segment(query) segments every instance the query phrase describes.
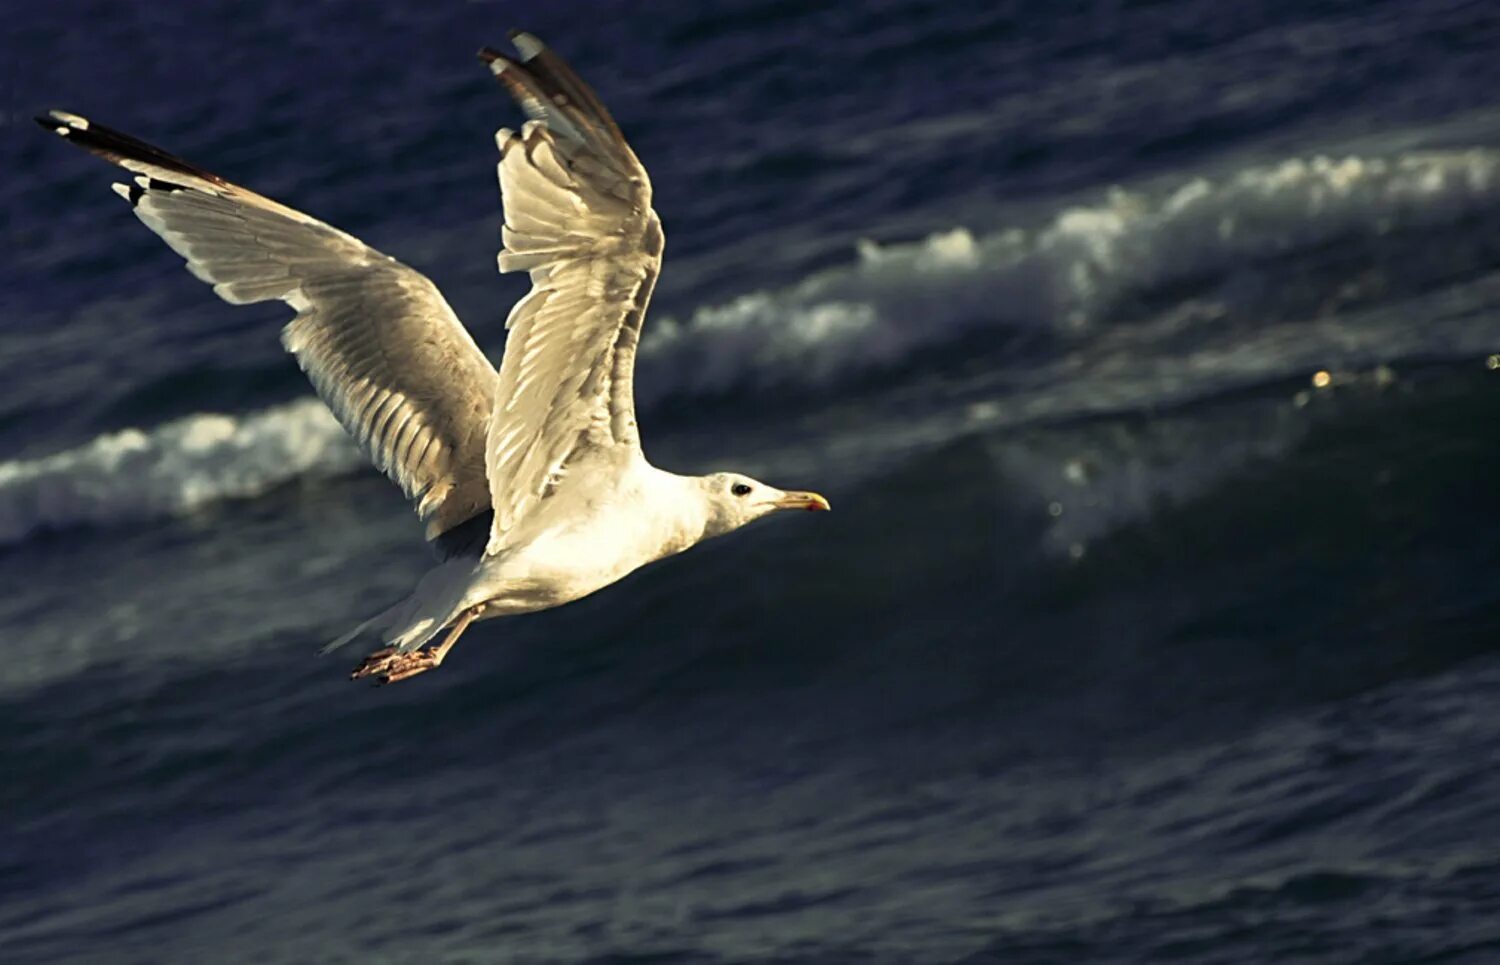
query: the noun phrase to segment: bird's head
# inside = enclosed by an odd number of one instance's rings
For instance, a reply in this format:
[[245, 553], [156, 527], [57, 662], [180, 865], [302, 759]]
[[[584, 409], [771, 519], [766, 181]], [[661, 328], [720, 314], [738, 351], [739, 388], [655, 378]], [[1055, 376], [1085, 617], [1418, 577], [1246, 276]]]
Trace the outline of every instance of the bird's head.
[[776, 511], [795, 509], [827, 512], [830, 508], [828, 501], [817, 493], [802, 491], [783, 491], [738, 473], [720, 472], [701, 477], [697, 480], [708, 496], [709, 513], [705, 536], [713, 536], [723, 534]]

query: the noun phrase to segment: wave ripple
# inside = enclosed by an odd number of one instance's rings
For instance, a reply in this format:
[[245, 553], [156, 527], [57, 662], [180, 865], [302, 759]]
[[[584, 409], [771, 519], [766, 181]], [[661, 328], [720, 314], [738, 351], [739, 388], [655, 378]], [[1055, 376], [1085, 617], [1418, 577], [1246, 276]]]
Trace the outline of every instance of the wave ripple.
[[39, 459], [0, 462], [0, 541], [13, 542], [39, 530], [91, 523], [104, 523], [182, 513], [218, 500], [260, 495], [295, 478], [346, 473], [362, 464], [356, 448], [321, 402], [309, 397], [247, 415], [197, 414], [145, 431], [133, 428], [103, 435], [78, 448]]

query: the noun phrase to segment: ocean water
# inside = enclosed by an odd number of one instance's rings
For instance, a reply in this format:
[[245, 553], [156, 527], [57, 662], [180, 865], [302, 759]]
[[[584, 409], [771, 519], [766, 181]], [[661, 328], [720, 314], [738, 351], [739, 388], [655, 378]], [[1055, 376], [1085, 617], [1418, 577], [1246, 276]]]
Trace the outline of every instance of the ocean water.
[[[193, 6], [66, 0], [9, 11], [0, 39], [5, 183], [0, 295], [0, 959], [7, 963], [306, 962], [1500, 962], [1500, 130], [1500, 7], [1479, 0], [973, 2], [385, 3], [210, 0]], [[352, 232], [432, 276], [493, 358], [522, 281], [494, 273], [500, 218], [491, 134], [520, 117], [472, 54], [517, 24], [540, 33], [597, 87], [652, 172], [669, 243], [637, 374], [643, 429], [652, 460], [681, 472], [731, 467], [830, 495], [835, 513], [773, 520], [656, 565], [574, 606], [474, 627], [441, 671], [383, 690], [348, 683], [354, 653], [315, 658], [317, 645], [404, 592], [430, 562], [398, 492], [364, 464], [278, 347], [281, 305], [224, 306], [107, 190], [115, 172], [33, 127], [34, 112], [63, 107], [120, 127]]]

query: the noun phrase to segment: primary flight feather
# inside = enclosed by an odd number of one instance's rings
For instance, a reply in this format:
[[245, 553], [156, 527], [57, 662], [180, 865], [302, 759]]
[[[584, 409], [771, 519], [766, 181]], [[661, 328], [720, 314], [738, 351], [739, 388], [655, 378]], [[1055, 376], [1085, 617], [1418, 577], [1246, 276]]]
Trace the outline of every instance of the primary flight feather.
[[533, 286], [508, 315], [505, 353], [497, 372], [429, 279], [356, 238], [129, 136], [60, 110], [37, 119], [46, 129], [136, 174], [132, 183], [113, 185], [144, 223], [187, 260], [189, 270], [234, 305], [280, 299], [296, 310], [281, 339], [346, 431], [411, 500], [444, 561], [422, 578], [413, 593], [328, 646], [329, 650], [370, 631], [387, 644], [364, 659], [352, 676], [392, 683], [437, 667], [471, 621], [558, 606], [598, 590], [644, 565], [782, 508], [826, 510], [829, 503], [816, 493], [782, 491], [735, 473], [680, 476], [653, 467], [641, 452], [631, 383], [641, 327], [660, 266], [664, 235], [651, 201], [650, 178], [600, 100], [563, 60], [530, 34], [515, 32], [516, 58], [485, 48], [479, 55], [529, 118], [518, 132], [503, 128], [496, 135], [504, 215], [499, 270], [528, 272]]

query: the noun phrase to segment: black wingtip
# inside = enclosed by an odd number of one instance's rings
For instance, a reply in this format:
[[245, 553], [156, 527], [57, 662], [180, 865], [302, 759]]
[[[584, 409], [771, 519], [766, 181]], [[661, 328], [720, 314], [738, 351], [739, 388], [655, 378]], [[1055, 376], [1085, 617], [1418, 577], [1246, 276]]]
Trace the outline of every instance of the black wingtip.
[[174, 172], [224, 187], [232, 187], [223, 178], [150, 144], [79, 115], [52, 109], [48, 114], [36, 118], [40, 125], [89, 152], [136, 173], [145, 173], [143, 166], [150, 166], [161, 170], [150, 172], [159, 183], [180, 190], [182, 186], [160, 177], [160, 173]]
[[528, 31], [518, 28], [511, 28], [507, 33], [508, 39], [524, 54], [528, 48], [540, 48], [545, 46], [539, 37]]
[[[519, 54], [521, 63], [528, 61], [544, 48], [540, 40], [528, 32], [517, 28], [508, 30], [507, 35]], [[480, 48], [477, 57], [493, 67], [496, 63], [515, 65], [517, 60], [515, 55], [504, 53], [486, 45]]]
[[514, 29], [509, 32], [509, 38], [524, 62], [529, 63], [547, 50], [546, 45], [536, 35], [518, 29]]
[[73, 121], [77, 116], [56, 110], [50, 110], [43, 114], [34, 115], [34, 120], [42, 128], [60, 136], [67, 137], [78, 129]]

